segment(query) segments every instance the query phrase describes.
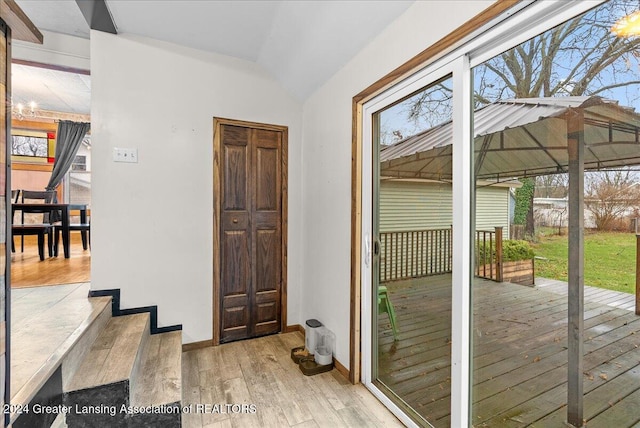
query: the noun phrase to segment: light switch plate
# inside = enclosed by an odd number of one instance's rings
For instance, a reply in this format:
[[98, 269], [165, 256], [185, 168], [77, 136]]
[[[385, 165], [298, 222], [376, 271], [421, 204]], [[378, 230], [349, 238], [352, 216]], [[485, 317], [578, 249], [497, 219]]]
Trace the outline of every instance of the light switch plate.
[[137, 148], [114, 148], [113, 154], [113, 158], [114, 162], [118, 162], [137, 163], [138, 159]]

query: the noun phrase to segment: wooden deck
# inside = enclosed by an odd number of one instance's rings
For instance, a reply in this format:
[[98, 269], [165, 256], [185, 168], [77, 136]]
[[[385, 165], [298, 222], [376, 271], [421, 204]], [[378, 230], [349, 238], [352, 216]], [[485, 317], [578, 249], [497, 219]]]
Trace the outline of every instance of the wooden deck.
[[[499, 283], [478, 279], [474, 285], [473, 370], [473, 424], [477, 427], [509, 426], [565, 427], [566, 413], [567, 339], [567, 285], [563, 282], [538, 279], [536, 287]], [[379, 378], [437, 428], [450, 425], [451, 275], [439, 275], [426, 278], [386, 283], [397, 316], [400, 341], [394, 342], [386, 314], [382, 314], [379, 325]], [[640, 423], [640, 318], [635, 315], [632, 295], [585, 286], [584, 400], [585, 416], [588, 427], [631, 427]]]

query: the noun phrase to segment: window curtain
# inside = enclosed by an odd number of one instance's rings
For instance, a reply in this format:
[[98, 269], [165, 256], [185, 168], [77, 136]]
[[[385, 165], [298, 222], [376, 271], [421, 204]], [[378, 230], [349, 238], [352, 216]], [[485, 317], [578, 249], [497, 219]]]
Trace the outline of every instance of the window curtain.
[[51, 177], [45, 190], [55, 190], [58, 186], [71, 166], [83, 139], [91, 127], [89, 123], [66, 121], [59, 121], [58, 126], [56, 140], [55, 159]]

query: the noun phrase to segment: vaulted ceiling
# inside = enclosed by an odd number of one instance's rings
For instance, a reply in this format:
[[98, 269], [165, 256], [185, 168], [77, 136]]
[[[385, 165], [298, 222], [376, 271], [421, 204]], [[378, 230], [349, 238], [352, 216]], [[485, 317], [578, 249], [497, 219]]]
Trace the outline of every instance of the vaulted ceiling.
[[[119, 33], [130, 33], [202, 50], [236, 57], [257, 63], [273, 75], [276, 80], [296, 98], [303, 101], [343, 66], [374, 37], [409, 7], [414, 1], [338, 1], [286, 1], [168, 0], [105, 0]], [[89, 27], [75, 0], [15, 0], [39, 29], [86, 38], [90, 35]], [[90, 84], [86, 78], [58, 79], [49, 75], [47, 87], [52, 91], [56, 90], [54, 81], [59, 80], [67, 86], [72, 80], [82, 85]], [[36, 78], [32, 70], [30, 78]]]

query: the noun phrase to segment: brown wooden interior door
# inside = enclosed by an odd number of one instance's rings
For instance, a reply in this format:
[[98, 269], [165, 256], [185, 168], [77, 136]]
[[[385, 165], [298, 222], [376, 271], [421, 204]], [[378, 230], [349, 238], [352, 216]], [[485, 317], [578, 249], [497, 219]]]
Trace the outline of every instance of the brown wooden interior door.
[[282, 145], [282, 132], [234, 125], [221, 125], [221, 186], [220, 259], [221, 272], [220, 283], [220, 343], [280, 332], [281, 307], [282, 251], [282, 174], [281, 167]]

